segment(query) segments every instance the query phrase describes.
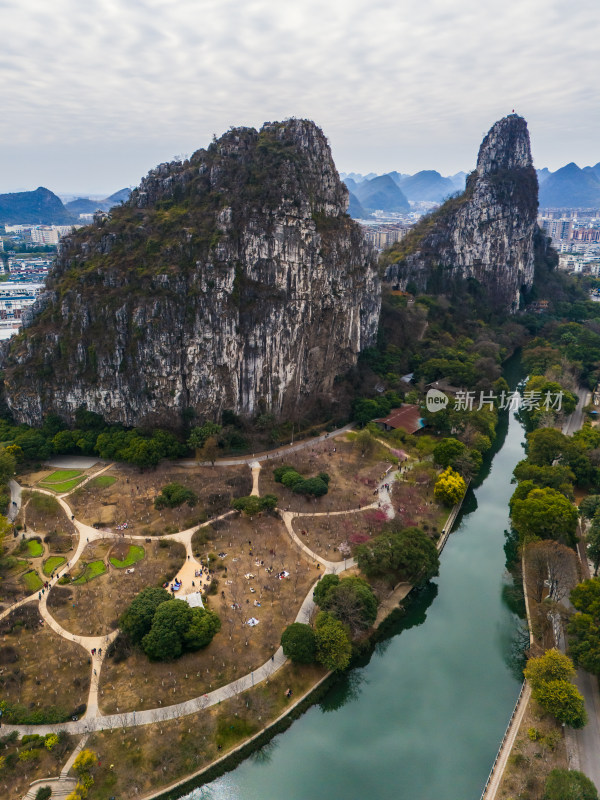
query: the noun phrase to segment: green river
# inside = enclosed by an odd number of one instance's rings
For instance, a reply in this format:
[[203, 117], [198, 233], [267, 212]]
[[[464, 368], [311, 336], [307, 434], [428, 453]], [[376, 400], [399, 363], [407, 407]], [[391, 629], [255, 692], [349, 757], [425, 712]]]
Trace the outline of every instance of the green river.
[[523, 456], [524, 430], [512, 414], [500, 422], [495, 452], [480, 484], [468, 495], [462, 519], [442, 553], [439, 577], [414, 596], [406, 614], [373, 653], [368, 663], [353, 669], [315, 706], [253, 757], [219, 779], [184, 796], [192, 800], [452, 800], [478, 800], [492, 764], [519, 691], [518, 648], [523, 639], [523, 623], [503, 604], [502, 593], [505, 576], [504, 531], [508, 526], [508, 502], [512, 492], [511, 477], [514, 466]]

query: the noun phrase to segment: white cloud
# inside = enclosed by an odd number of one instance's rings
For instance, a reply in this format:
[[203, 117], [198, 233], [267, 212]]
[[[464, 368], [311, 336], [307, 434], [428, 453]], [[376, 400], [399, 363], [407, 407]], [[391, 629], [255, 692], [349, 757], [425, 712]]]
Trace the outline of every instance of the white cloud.
[[62, 181], [69, 159], [81, 158], [79, 189], [107, 188], [134, 182], [154, 164], [142, 159], [194, 150], [231, 125], [252, 125], [293, 115], [313, 118], [329, 135], [340, 168], [413, 171], [430, 166], [448, 172], [473, 165], [481, 137], [494, 121], [514, 108], [529, 120], [537, 163], [556, 168], [570, 159], [589, 164], [600, 160], [595, 134], [599, 120], [595, 83], [599, 65], [600, 10], [595, 0], [580, 0], [571, 6], [539, 0], [506, 0], [501, 5], [472, 0], [293, 0], [101, 0], [89, 5], [76, 0], [8, 0], [0, 3], [0, 20], [4, 34], [0, 65], [3, 94], [0, 135], [3, 144], [0, 171], [4, 188], [43, 182], [68, 190]]

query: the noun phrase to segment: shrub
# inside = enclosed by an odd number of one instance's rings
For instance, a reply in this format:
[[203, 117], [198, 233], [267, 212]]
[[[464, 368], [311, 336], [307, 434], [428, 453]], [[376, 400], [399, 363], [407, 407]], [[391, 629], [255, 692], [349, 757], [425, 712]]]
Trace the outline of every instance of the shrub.
[[38, 789], [38, 790], [35, 796], [35, 800], [47, 800], [51, 797], [52, 793], [51, 787], [42, 787]]
[[174, 508], [182, 505], [186, 503], [191, 507], [195, 506], [198, 501], [198, 497], [194, 491], [178, 483], [174, 482], [163, 487], [160, 494], [155, 498], [154, 505], [156, 509], [169, 508]]
[[276, 468], [273, 471], [274, 478], [276, 482], [281, 482], [284, 475], [289, 471], [296, 472], [295, 468], [288, 465], [284, 465]]
[[548, 775], [545, 783], [544, 800], [598, 800], [598, 793], [592, 781], [582, 773], [576, 770], [558, 769], [553, 769]]

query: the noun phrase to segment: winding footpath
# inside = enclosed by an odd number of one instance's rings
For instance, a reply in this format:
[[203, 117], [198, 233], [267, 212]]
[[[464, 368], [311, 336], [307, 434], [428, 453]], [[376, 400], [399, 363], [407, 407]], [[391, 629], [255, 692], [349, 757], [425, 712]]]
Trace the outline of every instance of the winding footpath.
[[[37, 603], [41, 618], [58, 635], [81, 646], [91, 659], [91, 678], [86, 711], [81, 718], [67, 722], [47, 725], [3, 725], [7, 733], [15, 731], [22, 735], [34, 732], [42, 735], [63, 730], [70, 734], [86, 736], [95, 731], [144, 725], [193, 714], [225, 701], [267, 679], [278, 671], [287, 661], [281, 647], [262, 666], [242, 677], [210, 692], [177, 704], [140, 711], [103, 715], [98, 707], [98, 690], [102, 666], [108, 647], [118, 634], [118, 629], [104, 636], [85, 636], [75, 635], [61, 626], [50, 613], [47, 606], [48, 593], [44, 593], [40, 599], [37, 592], [14, 604], [0, 614], [0, 620], [24, 604]], [[36, 491], [55, 497], [77, 530], [79, 538], [75, 553], [56, 575], [54, 581], [71, 571], [77, 563], [88, 544], [101, 539], [123, 540], [120, 533], [98, 530], [76, 519], [66, 499], [71, 492], [57, 496], [51, 491], [36, 487]], [[203, 568], [195, 558], [192, 547], [192, 536], [201, 528], [237, 512], [230, 511], [206, 522], [165, 538], [182, 543], [186, 549], [186, 558], [176, 577], [182, 581], [182, 596], [202, 589], [202, 580], [195, 574]], [[292, 540], [307, 557], [323, 566], [323, 574], [342, 572], [355, 566], [354, 558], [338, 562], [328, 561], [309, 549], [292, 530], [293, 518], [357, 513], [379, 506], [376, 502], [362, 508], [334, 512], [308, 513], [278, 511]], [[259, 481], [261, 462], [311, 446], [350, 430], [350, 425], [332, 433], [281, 449], [275, 454], [263, 454], [250, 458], [217, 461], [216, 465], [248, 464], [252, 474], [252, 494], [259, 497]], [[308, 592], [296, 616], [297, 622], [308, 622], [315, 610], [315, 605], [312, 598], [315, 584]], [[15, 500], [15, 518], [20, 506], [21, 494], [19, 484], [11, 481], [11, 495]], [[108, 464], [89, 476], [71, 491], [75, 491], [113, 466]], [[126, 535], [128, 540], [146, 540], [144, 535]]]

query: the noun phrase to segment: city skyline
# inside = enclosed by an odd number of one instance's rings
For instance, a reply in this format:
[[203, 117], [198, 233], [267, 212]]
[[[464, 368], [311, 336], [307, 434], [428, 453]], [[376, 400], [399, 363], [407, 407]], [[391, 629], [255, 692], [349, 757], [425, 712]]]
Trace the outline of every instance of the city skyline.
[[516, 109], [529, 123], [535, 166], [556, 169], [573, 160], [582, 167], [600, 162], [596, 133], [600, 115], [594, 87], [599, 58], [596, 44], [600, 30], [600, 8], [589, 0], [580, 0], [568, 8], [535, 0], [507, 0], [501, 8], [486, 7], [476, 0], [432, 0], [427, 6], [412, 0], [356, 0], [275, 4], [274, 0], [180, 0], [176, 5], [165, 0], [103, 0], [88, 7], [71, 0], [57, 0], [51, 7], [38, 0], [0, 0], [0, 16], [5, 34], [0, 73], [4, 87], [0, 171], [0, 192], [29, 190], [43, 184], [57, 193], [109, 194], [125, 186], [135, 185], [155, 164], [193, 153], [232, 126], [260, 126], [263, 122], [296, 116], [312, 118], [328, 136], [340, 172], [410, 172], [433, 168], [446, 175], [473, 168], [481, 138], [496, 120]]

